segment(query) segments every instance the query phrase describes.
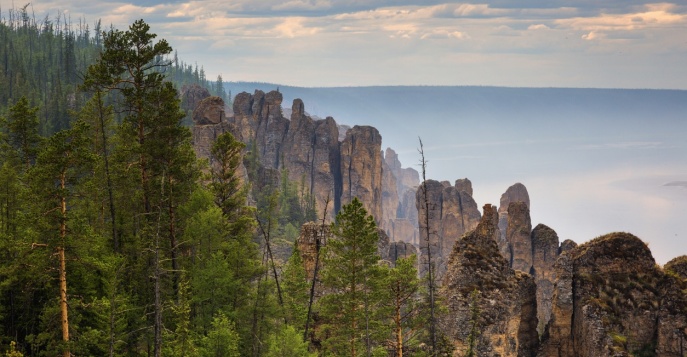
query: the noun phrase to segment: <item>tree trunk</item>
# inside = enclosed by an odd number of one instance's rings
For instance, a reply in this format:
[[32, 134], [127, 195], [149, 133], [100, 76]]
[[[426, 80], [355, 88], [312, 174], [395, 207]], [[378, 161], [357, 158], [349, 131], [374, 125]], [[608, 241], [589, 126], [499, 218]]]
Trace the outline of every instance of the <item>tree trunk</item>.
[[[57, 247], [60, 264], [59, 272], [60, 288], [60, 304], [61, 316], [62, 338], [65, 343], [65, 348], [63, 354], [64, 357], [70, 357], [69, 343], [69, 337], [68, 308], [67, 299], [67, 289], [66, 268], [65, 249], [64, 249], [66, 233], [66, 199], [63, 195], [61, 199], [61, 219], [60, 230], [61, 246]], [[65, 175], [63, 172], [60, 178], [61, 187], [64, 191], [66, 180]]]
[[397, 282], [397, 292], [395, 302], [395, 318], [394, 318], [396, 326], [396, 351], [397, 349], [396, 357], [403, 357], [403, 336], [401, 311], [401, 307], [402, 303], [400, 293], [401, 289], [400, 288], [400, 283]]

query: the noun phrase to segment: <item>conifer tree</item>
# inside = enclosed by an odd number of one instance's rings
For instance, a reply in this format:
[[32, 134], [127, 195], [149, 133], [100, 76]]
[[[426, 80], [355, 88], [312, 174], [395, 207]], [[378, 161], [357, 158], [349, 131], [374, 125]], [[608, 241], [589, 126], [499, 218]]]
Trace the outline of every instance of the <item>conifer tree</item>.
[[331, 292], [320, 300], [320, 312], [325, 322], [321, 335], [325, 352], [337, 355], [347, 355], [353, 357], [366, 353], [370, 355], [372, 351], [387, 335], [386, 308], [383, 303], [388, 297], [385, 292], [384, 281], [386, 272], [378, 263], [380, 257], [376, 254], [378, 235], [374, 218], [368, 214], [359, 200], [355, 197], [351, 203], [342, 207], [332, 227], [333, 238], [327, 242], [323, 263], [322, 282], [323, 288]]
[[48, 248], [53, 248], [58, 259], [60, 315], [64, 357], [70, 357], [69, 343], [70, 339], [69, 331], [67, 281], [67, 264], [66, 251], [68, 232], [72, 230], [71, 225], [70, 208], [75, 204], [70, 200], [75, 196], [74, 188], [78, 181], [84, 177], [83, 173], [88, 171], [87, 166], [91, 164], [93, 160], [86, 134], [87, 128], [83, 122], [76, 122], [72, 129], [64, 130], [53, 135], [39, 154], [36, 165], [31, 170], [32, 183], [39, 202], [43, 207], [43, 215], [48, 217], [47, 226], [53, 228], [48, 228], [47, 237], [53, 236], [58, 239], [49, 239], [47, 243], [36, 244], [46, 244]]
[[414, 332], [418, 329], [420, 321], [420, 310], [418, 303], [420, 284], [416, 267], [417, 262], [416, 255], [405, 258], [400, 258], [395, 262], [395, 266], [390, 270], [387, 282], [387, 286], [390, 292], [392, 307], [393, 305], [393, 344], [396, 357], [402, 357], [417, 344], [417, 337]]

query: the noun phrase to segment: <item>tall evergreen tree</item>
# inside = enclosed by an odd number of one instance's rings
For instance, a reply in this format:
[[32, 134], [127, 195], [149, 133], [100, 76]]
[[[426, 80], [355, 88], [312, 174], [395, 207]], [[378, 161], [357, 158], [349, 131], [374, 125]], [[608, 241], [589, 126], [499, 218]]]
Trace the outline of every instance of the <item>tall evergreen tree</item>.
[[355, 197], [351, 203], [342, 207], [332, 227], [333, 238], [328, 241], [323, 262], [322, 283], [324, 288], [332, 292], [320, 299], [320, 312], [325, 322], [321, 335], [325, 352], [337, 355], [347, 355], [353, 357], [363, 354], [371, 355], [373, 348], [378, 346], [386, 338], [388, 325], [385, 319], [388, 314], [383, 303], [388, 297], [384, 286], [385, 270], [378, 263], [379, 257], [376, 251], [378, 238], [377, 228], [373, 217], [368, 214], [359, 200]]

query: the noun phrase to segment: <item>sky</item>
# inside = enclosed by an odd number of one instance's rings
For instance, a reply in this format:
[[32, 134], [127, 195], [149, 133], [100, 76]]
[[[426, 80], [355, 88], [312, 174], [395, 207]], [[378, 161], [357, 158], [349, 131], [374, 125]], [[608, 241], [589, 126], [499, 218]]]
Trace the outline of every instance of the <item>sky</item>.
[[[145, 0], [136, 2], [64, 0], [41, 0], [31, 2], [30, 8], [41, 19], [46, 13], [55, 18], [60, 11], [70, 16], [73, 22], [83, 19], [91, 26], [97, 19], [121, 29], [142, 17], [160, 37], [167, 39], [185, 62], [201, 64], [211, 79], [221, 74], [225, 81], [258, 81], [303, 86], [420, 85], [474, 85], [548, 87], [658, 88], [687, 89], [687, 3], [683, 1], [599, 0], [452, 1], [448, 0], [224, 0], [194, 1], [172, 0], [165, 1]], [[0, 0], [3, 11], [26, 3], [18, 0]]]
[[[306, 87], [393, 85], [422, 85], [539, 87], [687, 89], [687, 3], [683, 0], [655, 1], [629, 0], [488, 0], [480, 1], [416, 0], [246, 0], [170, 1], [146, 0], [136, 2], [63, 0], [38, 0], [28, 7], [39, 18], [67, 15], [75, 25], [81, 19], [92, 26], [100, 18], [104, 25], [124, 29], [135, 20], [143, 18], [160, 38], [167, 39], [183, 61], [201, 65], [210, 79], [222, 74], [224, 81], [254, 81]], [[504, 130], [496, 141], [490, 133], [465, 139], [448, 138], [427, 149], [436, 168], [430, 168], [431, 178], [452, 181], [466, 176], [472, 180], [478, 204], [497, 203], [501, 193], [514, 182], [524, 182], [531, 195], [533, 224], [543, 222], [558, 230], [562, 239], [572, 239], [580, 243], [615, 230], [631, 231], [648, 242], [660, 264], [687, 252], [687, 219], [687, 140], [683, 134], [687, 116], [673, 116], [671, 122], [651, 124], [652, 116], [648, 113], [645, 122], [591, 138], [585, 135], [569, 138], [563, 133], [555, 140], [559, 148], [555, 153], [548, 146], [532, 146], [539, 139], [533, 131], [530, 137], [512, 137]], [[381, 132], [387, 142], [406, 142], [396, 146], [406, 167], [414, 165], [417, 131], [394, 137]], [[372, 123], [374, 118], [350, 118], [348, 123], [322, 107], [321, 115], [334, 115], [341, 124]], [[2, 15], [28, 1], [0, 0]], [[497, 162], [514, 167], [496, 172]], [[473, 125], [481, 118], [471, 118]], [[428, 130], [423, 137], [434, 135]]]

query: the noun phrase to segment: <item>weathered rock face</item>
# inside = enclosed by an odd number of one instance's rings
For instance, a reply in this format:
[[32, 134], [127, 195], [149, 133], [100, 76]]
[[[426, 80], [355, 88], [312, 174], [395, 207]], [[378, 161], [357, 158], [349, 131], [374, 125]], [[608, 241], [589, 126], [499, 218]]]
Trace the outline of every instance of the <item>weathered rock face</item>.
[[402, 168], [398, 156], [391, 148], [387, 148], [384, 154], [383, 160], [382, 181], [382, 208], [383, 218], [379, 225], [389, 234], [393, 241], [417, 242], [417, 210], [414, 203], [415, 192], [419, 183], [419, 176], [418, 172], [411, 168]]
[[670, 272], [674, 274], [679, 278], [683, 280], [687, 280], [687, 255], [682, 255], [684, 256], [677, 257], [665, 264], [664, 269], [666, 272]]
[[[255, 138], [255, 133], [258, 127], [259, 117], [253, 112], [254, 96], [243, 91], [235, 96], [233, 106], [233, 122], [235, 129], [233, 132], [234, 136], [243, 143], [250, 144]], [[262, 98], [262, 92], [256, 91], [255, 96]], [[261, 104], [257, 107], [260, 108]]]
[[552, 318], [547, 327], [539, 356], [622, 356], [639, 355], [682, 356], [680, 343], [687, 328], [687, 299], [681, 291], [685, 287], [684, 282], [658, 268], [647, 246], [638, 238], [628, 233], [612, 233], [593, 240], [561, 254], [556, 264], [556, 281], [553, 300]]
[[[354, 197], [358, 198], [367, 210], [378, 220], [382, 217], [382, 175], [381, 136], [376, 128], [369, 126], [355, 126], [346, 133], [346, 137], [341, 143], [340, 149], [341, 155], [341, 167], [342, 183], [341, 206], [350, 203]], [[335, 203], [335, 207], [338, 211], [339, 207]]]
[[457, 190], [466, 192], [471, 196], [473, 195], [473, 191], [472, 184], [470, 180], [466, 178], [462, 179], [459, 179], [455, 181], [455, 186]]
[[559, 255], [563, 253], [571, 250], [577, 247], [578, 244], [575, 242], [571, 240], [567, 239], [568, 240], [564, 240], [560, 245], [559, 250]]
[[215, 96], [201, 102], [194, 115], [194, 135], [196, 151], [203, 157], [209, 157], [209, 149], [217, 136], [226, 131], [231, 131], [237, 139], [246, 144], [246, 150], [256, 153], [260, 165], [251, 169], [255, 176], [254, 190], [278, 184], [282, 172], [288, 172], [288, 179], [303, 189], [302, 195], [314, 199], [319, 218], [327, 210], [326, 220], [331, 222], [342, 205], [349, 203], [353, 197], [358, 197], [365, 207], [392, 240], [417, 241], [417, 213], [414, 204], [419, 175], [414, 169], [402, 168], [394, 151], [388, 148], [386, 160], [382, 160], [381, 136], [375, 128], [367, 126], [338, 126], [332, 117], [316, 120], [306, 114], [303, 102], [299, 99], [294, 100], [290, 113], [290, 120], [285, 118], [281, 106], [283, 97], [281, 93], [274, 91], [267, 93], [257, 90], [252, 94], [244, 92], [237, 95], [234, 100], [233, 115], [225, 116], [222, 100]]
[[184, 111], [188, 112], [189, 111], [193, 112], [198, 106], [201, 101], [206, 98], [211, 96], [210, 92], [205, 88], [197, 84], [191, 84], [189, 85], [183, 85], [181, 91], [181, 107]]
[[501, 196], [499, 210], [499, 229], [501, 233], [498, 241], [497, 242], [500, 250], [502, 254], [508, 261], [512, 261], [511, 248], [507, 238], [508, 216], [508, 208], [511, 202], [524, 202], [529, 209], [530, 205], [530, 202], [528, 193], [526, 187], [520, 183], [516, 183], [508, 188], [505, 193]]
[[512, 270], [506, 260], [501, 256], [495, 239], [499, 235], [498, 224], [498, 214], [495, 207], [488, 204], [484, 206], [484, 213], [478, 226], [456, 242], [451, 253], [446, 274], [439, 292], [444, 300], [448, 310], [442, 322], [443, 329], [455, 347], [454, 356], [463, 356], [468, 348], [468, 340], [474, 315], [471, 308], [476, 304], [478, 308], [477, 320], [477, 328], [480, 332], [476, 339], [475, 351], [477, 356], [535, 356], [538, 345], [536, 302], [536, 291], [534, 280], [528, 274]]
[[508, 207], [506, 239], [510, 248], [511, 266], [513, 269], [528, 273], [532, 273], [531, 271], [533, 262], [532, 257], [533, 253], [531, 235], [531, 222], [528, 204], [520, 201], [509, 203]]
[[413, 255], [417, 255], [417, 248], [413, 244], [405, 242], [399, 241], [392, 242], [389, 246], [388, 260], [392, 263], [395, 263], [398, 259], [402, 258], [406, 258]]
[[224, 101], [220, 97], [214, 96], [207, 97], [199, 102], [193, 113], [193, 121], [195, 125], [206, 125], [219, 124], [222, 122], [226, 121]]
[[201, 101], [193, 112], [193, 116], [194, 125], [192, 129], [193, 145], [197, 156], [203, 158], [210, 158], [210, 150], [217, 137], [223, 133], [231, 130], [231, 125], [227, 123], [224, 111], [225, 106], [223, 100], [219, 97], [207, 97]]
[[[253, 107], [253, 112], [258, 113], [259, 121], [255, 139], [260, 157], [261, 164], [266, 167], [277, 169], [280, 168], [280, 160], [288, 155], [281, 150], [289, 127], [289, 120], [282, 116], [281, 105], [283, 98], [280, 92], [272, 91], [263, 96], [255, 96]], [[255, 107], [261, 105], [257, 111]]]
[[317, 251], [326, 245], [327, 241], [331, 238], [330, 226], [326, 224], [324, 226], [320, 223], [312, 222], [307, 222], [301, 227], [300, 234], [296, 241], [296, 245], [302, 260], [306, 272], [306, 276], [309, 281], [312, 281], [315, 264], [317, 257]]
[[537, 295], [537, 312], [539, 324], [538, 329], [540, 334], [544, 332], [544, 328], [550, 319], [554, 284], [555, 282], [555, 274], [554, 265], [558, 256], [559, 240], [555, 231], [543, 224], [539, 224], [532, 230], [531, 239], [533, 260], [532, 270], [532, 274], [535, 280]]
[[336, 212], [334, 208], [334, 192], [337, 185], [337, 179], [340, 175], [340, 168], [339, 145], [337, 139], [338, 133], [335, 121], [330, 117], [324, 120], [314, 120], [310, 117], [306, 116], [303, 103], [299, 98], [293, 102], [289, 127], [284, 144], [283, 162], [289, 173], [289, 179], [294, 182], [302, 183], [314, 197], [319, 212], [323, 212], [328, 196], [329, 200], [327, 211], [329, 220], [333, 219]]
[[[446, 270], [446, 262], [455, 242], [464, 234], [476, 227], [480, 220], [480, 213], [474, 200], [466, 191], [460, 191], [449, 183], [427, 180], [426, 185], [427, 205], [424, 197], [422, 184], [418, 187], [416, 195], [416, 205], [418, 212], [419, 234], [419, 243], [421, 254], [421, 272], [425, 273], [430, 255], [435, 268], [436, 277], [440, 280]], [[428, 225], [429, 227], [429, 250], [427, 242]]]

